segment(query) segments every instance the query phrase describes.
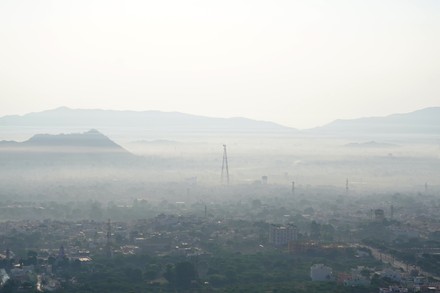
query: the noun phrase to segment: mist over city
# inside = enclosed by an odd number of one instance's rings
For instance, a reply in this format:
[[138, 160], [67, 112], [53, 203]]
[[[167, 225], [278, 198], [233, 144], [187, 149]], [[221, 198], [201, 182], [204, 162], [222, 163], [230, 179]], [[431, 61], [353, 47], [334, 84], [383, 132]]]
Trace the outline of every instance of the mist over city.
[[159, 1], [51, 1], [7, 0], [0, 2], [0, 246], [0, 292], [128, 292], [307, 292], [369, 293], [414, 292], [440, 292], [440, 57], [440, 5], [438, 1], [272, 1]]

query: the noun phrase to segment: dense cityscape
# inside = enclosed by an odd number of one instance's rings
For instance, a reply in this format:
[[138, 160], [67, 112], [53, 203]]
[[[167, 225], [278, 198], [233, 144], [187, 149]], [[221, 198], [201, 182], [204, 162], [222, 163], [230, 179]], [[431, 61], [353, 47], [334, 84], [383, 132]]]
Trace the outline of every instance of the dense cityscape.
[[[247, 186], [224, 186], [212, 192], [237, 193], [235, 200], [202, 202], [166, 202], [152, 203], [145, 199], [137, 199], [125, 204], [90, 202], [85, 203], [75, 202], [56, 203], [52, 202], [3, 202], [1, 208], [0, 241], [3, 252], [1, 256], [2, 292], [119, 292], [191, 291], [204, 292], [221, 291], [232, 292], [245, 291], [264, 292], [275, 289], [279, 292], [397, 292], [436, 292], [439, 288], [440, 219], [437, 212], [440, 202], [428, 189], [416, 194], [381, 194], [361, 197], [343, 189], [328, 191], [324, 200], [317, 190], [298, 188], [292, 191], [282, 186], [268, 184], [263, 177], [260, 183]], [[80, 206], [83, 214], [74, 214]]]

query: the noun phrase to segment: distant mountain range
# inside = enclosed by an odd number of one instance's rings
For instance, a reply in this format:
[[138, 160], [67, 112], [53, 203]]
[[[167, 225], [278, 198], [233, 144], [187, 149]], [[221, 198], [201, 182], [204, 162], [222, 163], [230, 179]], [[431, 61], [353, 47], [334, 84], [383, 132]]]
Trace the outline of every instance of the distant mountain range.
[[315, 134], [340, 135], [340, 136], [356, 134], [357, 135], [388, 134], [409, 134], [414, 135], [418, 134], [423, 135], [440, 135], [440, 107], [431, 107], [408, 113], [400, 114], [395, 114], [383, 117], [374, 117], [353, 119], [341, 120], [337, 120], [324, 126], [307, 130], [307, 132]]
[[224, 132], [228, 133], [253, 132], [292, 132], [294, 129], [271, 122], [253, 120], [245, 118], [214, 118], [174, 112], [146, 111], [124, 111], [89, 109], [72, 109], [65, 107], [56, 108], [56, 109], [22, 115], [5, 116], [0, 118], [0, 126], [19, 127], [19, 126], [46, 127], [84, 127], [97, 129], [117, 127], [121, 128], [128, 127], [134, 127], [153, 131], [176, 132]]
[[[314, 128], [301, 131], [271, 122], [254, 120], [245, 118], [215, 118], [172, 112], [148, 111], [122, 111], [91, 109], [72, 109], [64, 107], [55, 109], [27, 114], [21, 116], [17, 115], [0, 117], [0, 127], [11, 130], [22, 127], [30, 127], [38, 129], [50, 128], [54, 127], [69, 130], [76, 128], [88, 129], [92, 128], [97, 129], [130, 128], [142, 129], [143, 133], [149, 132], [154, 133], [192, 133], [196, 134], [207, 133], [213, 134], [218, 133], [232, 134], [247, 133], [262, 134], [269, 133], [302, 134], [340, 136], [363, 135], [367, 136], [382, 135], [440, 135], [440, 107], [431, 107], [408, 113], [391, 115], [383, 117], [375, 117], [341, 120], [337, 120], [321, 127]], [[44, 140], [44, 137], [36, 137], [31, 140]], [[69, 139], [65, 135], [64, 139]]]

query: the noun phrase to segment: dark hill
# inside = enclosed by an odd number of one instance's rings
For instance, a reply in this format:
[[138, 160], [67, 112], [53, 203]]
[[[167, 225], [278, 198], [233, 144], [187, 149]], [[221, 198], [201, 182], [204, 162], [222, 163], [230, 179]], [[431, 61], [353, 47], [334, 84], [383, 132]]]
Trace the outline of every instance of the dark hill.
[[42, 134], [35, 135], [26, 141], [22, 142], [0, 141], [0, 161], [3, 165], [16, 166], [23, 164], [30, 167], [37, 167], [41, 165], [48, 166], [64, 165], [68, 166], [73, 164], [86, 166], [91, 165], [96, 166], [121, 165], [132, 163], [138, 158], [96, 130], [91, 130], [84, 133], [60, 134], [56, 135]]
[[103, 150], [118, 152], [125, 150], [120, 146], [98, 131], [93, 129], [83, 133], [59, 134], [60, 135], [41, 134], [37, 134], [32, 137], [28, 140], [22, 143], [22, 144], [26, 146], [43, 147], [71, 147], [95, 149], [100, 151]]

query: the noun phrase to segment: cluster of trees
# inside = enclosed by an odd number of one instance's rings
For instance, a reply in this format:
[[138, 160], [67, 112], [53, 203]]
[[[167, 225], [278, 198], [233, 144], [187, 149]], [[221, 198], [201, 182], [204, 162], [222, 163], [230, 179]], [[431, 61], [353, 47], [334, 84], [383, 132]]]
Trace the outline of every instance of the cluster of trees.
[[[117, 255], [112, 258], [99, 257], [94, 259], [92, 263], [84, 264], [74, 261], [65, 260], [53, 263], [56, 275], [63, 280], [63, 287], [58, 291], [63, 293], [122, 292], [132, 293], [137, 292], [210, 292], [214, 291], [229, 292], [329, 292], [375, 292], [370, 288], [346, 288], [335, 283], [314, 283], [309, 280], [310, 266], [315, 263], [325, 263], [340, 271], [347, 271], [354, 266], [359, 265], [371, 266], [377, 264], [371, 259], [359, 259], [354, 257], [354, 251], [350, 249], [344, 249], [334, 253], [336, 257], [330, 257], [304, 253], [305, 254], [292, 255], [276, 250], [252, 254], [242, 254], [220, 249], [213, 255], [208, 254], [191, 257], [177, 256]], [[18, 283], [11, 281], [0, 292], [18, 292]], [[36, 252], [29, 251], [28, 256], [24, 261], [30, 264], [34, 261], [38, 265]], [[28, 289], [21, 287], [19, 292], [34, 292], [35, 286]]]
[[335, 240], [334, 239], [335, 233], [335, 228], [330, 224], [322, 224], [315, 222], [317, 221], [312, 221], [310, 225], [310, 238], [314, 240], [331, 241]]
[[309, 271], [312, 264], [322, 262], [334, 267], [341, 271], [347, 271], [355, 265], [376, 265], [372, 259], [358, 259], [354, 257], [354, 251], [347, 249], [340, 252], [336, 258], [330, 258], [308, 255], [290, 255], [279, 251], [251, 254], [234, 253], [220, 250], [214, 255], [203, 255], [196, 257], [171, 256], [151, 257], [147, 255], [127, 256], [116, 256], [111, 259], [101, 258], [95, 259], [93, 263], [78, 270], [66, 268], [70, 279], [75, 278], [75, 283], [66, 283], [62, 292], [153, 292], [158, 289], [167, 292], [210, 292], [215, 289], [224, 292], [262, 292], [270, 290], [277, 292], [374, 292], [366, 288], [354, 290], [340, 286], [335, 283], [323, 284], [316, 284], [309, 281]]

